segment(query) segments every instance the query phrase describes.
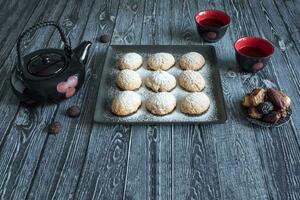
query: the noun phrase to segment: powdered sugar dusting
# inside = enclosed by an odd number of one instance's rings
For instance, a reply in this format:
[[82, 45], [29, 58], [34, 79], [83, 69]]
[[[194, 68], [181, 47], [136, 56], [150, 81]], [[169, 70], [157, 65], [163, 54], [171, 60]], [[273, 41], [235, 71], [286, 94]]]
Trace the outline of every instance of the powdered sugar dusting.
[[200, 103], [201, 104], [209, 104], [209, 99], [207, 95], [203, 93], [195, 92], [196, 93], [191, 93], [193, 94], [189, 95], [185, 98], [186, 102], [192, 105], [195, 105]]
[[141, 79], [138, 73], [135, 71], [128, 69], [123, 69], [125, 70], [121, 70], [118, 74], [118, 77], [123, 80], [121, 81], [125, 83], [136, 82], [141, 82]]
[[196, 52], [190, 52], [188, 53], [183, 55], [183, 57], [184, 57], [190, 61], [191, 62], [199, 63], [198, 62], [198, 60], [203, 61], [204, 59], [202, 55]]
[[184, 80], [189, 84], [193, 84], [194, 82], [198, 81], [204, 84], [205, 84], [205, 81], [201, 74], [199, 72], [191, 70], [187, 70], [183, 71], [180, 75], [180, 77]]
[[128, 53], [122, 56], [123, 62], [129, 65], [132, 64], [133, 61], [136, 60], [139, 62], [142, 62], [142, 58], [139, 54], [131, 52], [132, 53]]
[[119, 95], [114, 98], [116, 98], [122, 103], [126, 105], [132, 105], [130, 104], [134, 105], [139, 104], [141, 102], [141, 98], [139, 94], [133, 91], [124, 91], [119, 94]]
[[175, 77], [167, 72], [160, 70], [153, 72], [145, 79], [145, 85], [155, 91], [168, 91], [172, 89], [176, 86], [176, 81]]
[[177, 80], [171, 75], [167, 72], [160, 70], [153, 72], [149, 77], [154, 80], [154, 82], [160, 85], [173, 84], [171, 83]]
[[[151, 55], [148, 61], [148, 65], [152, 65], [150, 67], [154, 69], [157, 68], [153, 66], [157, 65], [159, 69], [160, 68], [168, 68], [174, 64], [175, 62], [175, 60], [172, 54], [168, 53], [156, 53], [152, 55]], [[167, 66], [164, 66], [165, 65]]]
[[172, 93], [166, 92], [162, 92], [154, 94], [147, 100], [147, 103], [149, 103], [161, 108], [168, 107], [172, 105], [176, 104], [176, 99]]
[[[205, 80], [206, 86], [203, 92], [208, 95], [210, 102], [210, 106], [208, 111], [201, 115], [190, 116], [185, 114], [180, 111], [180, 107], [179, 105], [183, 98], [192, 93], [186, 91], [179, 86], [175, 87], [172, 91], [168, 93], [175, 97], [177, 105], [175, 109], [172, 113], [162, 116], [157, 116], [150, 113], [145, 106], [146, 101], [156, 93], [152, 91], [144, 86], [135, 91], [140, 95], [142, 101], [142, 105], [136, 113], [125, 117], [120, 117], [111, 113], [109, 109], [113, 98], [121, 92], [115, 85], [115, 78], [119, 71], [116, 65], [117, 58], [126, 53], [128, 53], [118, 49], [114, 50], [115, 55], [111, 57], [105, 68], [103, 69], [97, 104], [97, 111], [102, 117], [95, 121], [108, 122], [127, 123], [134, 122], [197, 122], [197, 123], [201, 122], [214, 121], [218, 120], [219, 112], [216, 100], [217, 100], [215, 91], [218, 84], [214, 83], [218, 70], [214, 63], [214, 60], [210, 60], [210, 51], [206, 51], [200, 48], [199, 53], [203, 55], [206, 60], [204, 67], [200, 69], [197, 73], [200, 73]], [[142, 80], [144, 80], [154, 72], [148, 69], [147, 63], [148, 57], [162, 50], [155, 51], [154, 49], [150, 50], [145, 48], [136, 50], [143, 58], [143, 65], [135, 71], [140, 75]], [[182, 71], [178, 63], [175, 63], [175, 65], [165, 72], [177, 78]], [[186, 48], [177, 48], [175, 53], [170, 51], [177, 61], [182, 55], [190, 51], [186, 50]], [[168, 104], [172, 100], [166, 100], [168, 99], [165, 95], [161, 95], [163, 100], [156, 100], [155, 103]], [[135, 51], [134, 49], [130, 49], [131, 53]], [[156, 76], [159, 80], [159, 83], [162, 79]]]

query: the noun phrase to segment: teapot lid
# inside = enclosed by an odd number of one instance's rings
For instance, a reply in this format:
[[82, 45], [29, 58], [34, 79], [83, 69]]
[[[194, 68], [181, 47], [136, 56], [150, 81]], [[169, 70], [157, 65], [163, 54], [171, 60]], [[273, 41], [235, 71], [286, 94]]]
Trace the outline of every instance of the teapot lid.
[[[67, 39], [63, 31], [59, 25], [56, 22], [50, 21], [48, 22], [41, 22], [31, 27], [23, 32], [19, 37], [17, 43], [17, 52], [18, 60], [19, 64], [17, 66], [17, 70], [18, 74], [23, 76], [25, 71], [29, 75], [44, 78], [56, 74], [61, 73], [65, 69], [68, 64], [67, 57], [72, 56], [72, 52], [71, 45], [67, 41]], [[64, 44], [64, 50], [56, 49], [41, 49], [29, 54], [22, 58], [21, 53], [21, 42], [24, 36], [36, 30], [46, 26], [54, 26], [59, 32], [62, 40]], [[24, 59], [24, 64], [23, 62]]]
[[32, 57], [27, 63], [27, 69], [29, 73], [35, 76], [45, 77], [60, 73], [61, 72], [65, 69], [66, 64], [66, 60], [64, 56], [56, 52], [45, 52], [40, 54], [39, 54]]

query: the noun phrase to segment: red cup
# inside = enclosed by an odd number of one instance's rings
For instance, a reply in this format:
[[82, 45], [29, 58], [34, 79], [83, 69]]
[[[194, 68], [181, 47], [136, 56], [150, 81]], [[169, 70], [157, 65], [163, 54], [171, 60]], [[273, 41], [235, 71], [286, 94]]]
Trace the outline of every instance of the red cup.
[[244, 37], [239, 39], [234, 43], [234, 47], [236, 52], [236, 58], [239, 65], [242, 69], [248, 72], [256, 72], [264, 68], [268, 63], [269, 59], [272, 55], [274, 52], [274, 47], [271, 42], [265, 39], [258, 37], [251, 36], [247, 37]]
[[216, 42], [222, 38], [224, 36], [229, 25], [231, 20], [229, 16], [224, 12], [219, 10], [206, 10], [204, 11], [200, 11], [196, 13], [194, 18], [196, 23], [198, 32], [203, 39], [208, 42]]

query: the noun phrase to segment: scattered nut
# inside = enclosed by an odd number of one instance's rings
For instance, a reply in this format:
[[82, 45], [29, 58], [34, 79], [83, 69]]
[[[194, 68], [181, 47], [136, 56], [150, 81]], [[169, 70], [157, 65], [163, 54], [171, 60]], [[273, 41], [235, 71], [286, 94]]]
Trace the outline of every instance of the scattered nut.
[[61, 128], [61, 124], [58, 122], [52, 122], [48, 127], [48, 133], [51, 134], [58, 134]]
[[74, 118], [78, 117], [79, 116], [81, 112], [79, 107], [77, 106], [73, 106], [69, 107], [66, 111], [66, 113], [69, 117]]
[[110, 42], [111, 36], [107, 34], [103, 34], [105, 35], [101, 35], [100, 38], [100, 42], [105, 43], [106, 43]]

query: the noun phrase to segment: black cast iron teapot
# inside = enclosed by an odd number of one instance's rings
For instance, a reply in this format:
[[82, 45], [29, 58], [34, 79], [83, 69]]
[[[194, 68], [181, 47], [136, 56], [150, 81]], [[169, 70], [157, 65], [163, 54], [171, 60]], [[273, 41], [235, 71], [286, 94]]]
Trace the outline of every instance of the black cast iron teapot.
[[[85, 70], [84, 65], [86, 64], [89, 50], [92, 43], [88, 41], [82, 42], [79, 46], [72, 50], [71, 46], [68, 42], [61, 28], [57, 23], [51, 21], [49, 22], [41, 22], [28, 29], [21, 34], [17, 42], [17, 47], [18, 65], [13, 71], [11, 77], [11, 84], [14, 92], [19, 97], [21, 101], [30, 104], [49, 100], [57, 102], [58, 101], [73, 96], [82, 85], [85, 78]], [[20, 50], [22, 38], [27, 34], [38, 29], [47, 26], [54, 26], [59, 32], [64, 45], [64, 49], [58, 49], [50, 48], [37, 50], [22, 57]]]

